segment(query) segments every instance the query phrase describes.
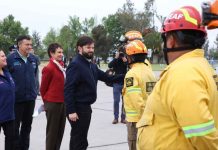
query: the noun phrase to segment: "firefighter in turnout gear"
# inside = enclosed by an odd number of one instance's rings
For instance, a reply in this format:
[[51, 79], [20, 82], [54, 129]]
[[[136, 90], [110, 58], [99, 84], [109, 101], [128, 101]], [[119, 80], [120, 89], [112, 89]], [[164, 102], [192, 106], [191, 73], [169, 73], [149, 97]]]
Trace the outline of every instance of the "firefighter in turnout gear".
[[[132, 41], [134, 40], [138, 40], [143, 41], [143, 39], [142, 34], [138, 31], [133, 30], [126, 32], [124, 38], [125, 36], [124, 41], [126, 41], [127, 44]], [[145, 65], [146, 64], [152, 69], [151, 65], [148, 59], [147, 58], [146, 56], [144, 63], [145, 61]]]
[[138, 130], [137, 145], [138, 150], [218, 150], [218, 89], [217, 76], [212, 68], [204, 57], [204, 51], [202, 48], [207, 34], [205, 28], [201, 23], [201, 17], [198, 11], [194, 7], [186, 6], [172, 12], [165, 20], [162, 29], [162, 38], [164, 42], [164, 46], [163, 50], [165, 55], [165, 61], [169, 64], [162, 73], [160, 79], [156, 84], [151, 94], [149, 95], [143, 115], [137, 125]]
[[126, 46], [125, 53], [127, 57], [128, 63], [130, 69], [127, 73], [124, 80], [123, 96], [124, 98], [124, 106], [126, 114], [127, 125], [128, 135], [128, 139], [129, 149], [132, 150], [136, 150], [136, 141], [137, 133], [136, 124], [139, 120], [142, 115], [148, 95], [152, 90], [156, 82], [156, 79], [150, 67], [146, 64], [144, 62], [145, 59], [147, 54], [147, 50], [144, 44], [139, 40], [135, 40], [130, 42]]

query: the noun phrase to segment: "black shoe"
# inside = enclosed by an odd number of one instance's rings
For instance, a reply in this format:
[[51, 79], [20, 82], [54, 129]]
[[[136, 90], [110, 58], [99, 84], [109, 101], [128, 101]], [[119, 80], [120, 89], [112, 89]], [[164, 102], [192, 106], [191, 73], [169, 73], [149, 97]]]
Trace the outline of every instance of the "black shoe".
[[112, 122], [112, 124], [117, 124], [118, 123], [118, 119], [114, 119]]
[[126, 124], [127, 122], [124, 118], [123, 120], [122, 118], [121, 123]]

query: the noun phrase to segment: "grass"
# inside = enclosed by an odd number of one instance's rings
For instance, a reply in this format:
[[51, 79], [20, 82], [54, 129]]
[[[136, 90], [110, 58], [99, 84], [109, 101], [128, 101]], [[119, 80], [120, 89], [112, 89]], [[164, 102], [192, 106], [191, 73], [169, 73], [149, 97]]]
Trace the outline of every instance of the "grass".
[[164, 64], [152, 64], [152, 70], [155, 71], [161, 71], [168, 65]]

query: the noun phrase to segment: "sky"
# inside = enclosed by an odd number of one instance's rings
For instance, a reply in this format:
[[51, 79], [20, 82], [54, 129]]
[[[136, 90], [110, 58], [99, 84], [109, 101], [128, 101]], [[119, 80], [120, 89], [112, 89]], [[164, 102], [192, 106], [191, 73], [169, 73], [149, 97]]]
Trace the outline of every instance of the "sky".
[[[64, 25], [68, 25], [69, 16], [74, 16], [74, 15], [78, 16], [82, 21], [85, 18], [96, 17], [100, 24], [101, 19], [109, 14], [114, 14], [118, 8], [122, 8], [122, 7], [126, 0], [2, 0], [0, 6], [0, 20], [1, 20], [11, 14], [16, 18], [14, 19], [21, 22], [23, 27], [28, 27], [31, 34], [34, 30], [35, 31], [39, 32], [40, 36], [43, 38], [50, 29], [52, 27], [56, 29], [60, 29]], [[201, 12], [201, 4], [204, 0], [155, 0], [154, 8], [157, 8], [157, 13], [167, 17], [169, 13], [176, 9], [186, 5], [191, 5], [195, 7]], [[218, 29], [214, 29], [216, 30], [209, 31], [208, 35], [210, 43], [210, 47], [212, 47], [216, 37], [218, 33]], [[146, 0], [131, 0], [134, 4], [136, 9], [140, 11], [143, 10]], [[156, 20], [155, 23], [158, 27], [162, 24]]]

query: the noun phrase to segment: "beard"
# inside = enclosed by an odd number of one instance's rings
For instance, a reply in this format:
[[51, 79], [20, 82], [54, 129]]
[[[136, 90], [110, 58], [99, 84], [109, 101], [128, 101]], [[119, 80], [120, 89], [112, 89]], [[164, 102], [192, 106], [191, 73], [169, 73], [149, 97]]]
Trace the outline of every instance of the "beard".
[[93, 52], [89, 52], [87, 53], [83, 51], [82, 54], [85, 58], [90, 59], [92, 59], [94, 54]]

